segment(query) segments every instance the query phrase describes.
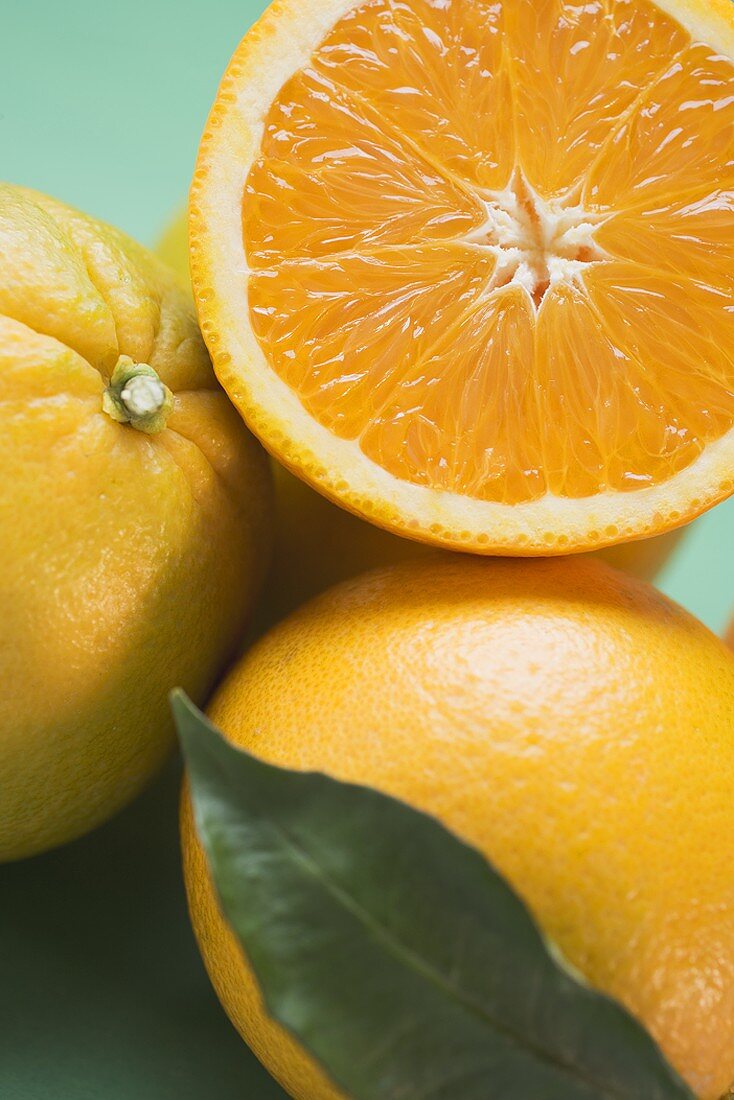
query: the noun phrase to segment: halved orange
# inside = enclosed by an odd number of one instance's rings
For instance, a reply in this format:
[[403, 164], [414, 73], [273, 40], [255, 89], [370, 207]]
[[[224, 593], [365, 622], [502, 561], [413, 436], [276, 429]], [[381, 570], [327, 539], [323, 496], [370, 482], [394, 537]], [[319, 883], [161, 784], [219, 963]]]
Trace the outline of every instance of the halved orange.
[[734, 12], [730, 0], [507, 0], [277, 0], [244, 39], [228, 68], [204, 134], [191, 195], [192, 274], [203, 328], [220, 379], [254, 431], [277, 457], [321, 492], [383, 526], [423, 540], [478, 551], [528, 554], [567, 552], [650, 535], [681, 524], [734, 491]]

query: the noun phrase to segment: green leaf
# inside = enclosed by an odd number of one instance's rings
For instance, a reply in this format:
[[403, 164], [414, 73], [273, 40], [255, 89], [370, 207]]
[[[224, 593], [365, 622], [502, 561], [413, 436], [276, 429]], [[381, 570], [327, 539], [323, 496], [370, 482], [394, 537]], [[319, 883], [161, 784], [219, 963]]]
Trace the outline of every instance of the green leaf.
[[693, 1100], [693, 1094], [666, 1063], [650, 1036], [622, 1007], [574, 979], [549, 950], [521, 901], [487, 861], [430, 817], [373, 790], [336, 781], [324, 775], [279, 769], [231, 746], [180, 692], [174, 694], [173, 707], [189, 771], [197, 827], [206, 850], [226, 917], [239, 938], [261, 986], [268, 1011], [298, 1039], [342, 1090], [357, 1100], [564, 1100]]

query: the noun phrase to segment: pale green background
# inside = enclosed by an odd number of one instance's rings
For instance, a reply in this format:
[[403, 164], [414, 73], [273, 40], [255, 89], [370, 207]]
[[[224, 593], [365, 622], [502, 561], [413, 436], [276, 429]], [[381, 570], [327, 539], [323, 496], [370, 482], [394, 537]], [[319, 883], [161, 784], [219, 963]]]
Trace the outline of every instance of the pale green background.
[[[246, 1052], [215, 1003], [193, 947], [184, 912], [177, 862], [174, 767], [140, 803], [99, 833], [61, 852], [0, 870], [0, 1096], [8, 1100], [271, 1100], [283, 1096]], [[199, 135], [227, 58], [260, 9], [259, 3], [228, 0], [119, 0], [115, 4], [89, 0], [0, 0], [0, 177], [48, 191], [152, 243], [170, 215], [185, 198]], [[661, 581], [664, 589], [718, 631], [734, 608], [734, 501], [699, 520]]]

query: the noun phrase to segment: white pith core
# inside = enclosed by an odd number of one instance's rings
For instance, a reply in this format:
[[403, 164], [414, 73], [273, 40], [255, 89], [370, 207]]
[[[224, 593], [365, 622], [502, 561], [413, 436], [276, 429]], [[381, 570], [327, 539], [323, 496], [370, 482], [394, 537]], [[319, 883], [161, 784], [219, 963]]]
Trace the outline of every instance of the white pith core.
[[558, 282], [577, 283], [588, 265], [610, 259], [596, 241], [593, 233], [605, 218], [585, 210], [579, 203], [579, 194], [577, 189], [556, 199], [544, 200], [532, 187], [521, 172], [516, 171], [508, 187], [502, 191], [487, 192], [481, 200], [486, 210], [486, 221], [463, 239], [467, 242], [489, 248], [497, 260], [489, 289], [493, 290], [510, 285], [519, 285], [527, 291], [537, 310], [549, 289]]

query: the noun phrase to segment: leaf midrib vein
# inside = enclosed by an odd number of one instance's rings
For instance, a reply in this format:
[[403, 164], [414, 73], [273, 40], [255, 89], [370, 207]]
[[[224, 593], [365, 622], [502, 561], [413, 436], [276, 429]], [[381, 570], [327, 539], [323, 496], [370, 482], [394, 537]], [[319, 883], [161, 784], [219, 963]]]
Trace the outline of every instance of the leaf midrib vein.
[[616, 1100], [630, 1100], [626, 1094], [609, 1091], [604, 1085], [588, 1078], [571, 1064], [562, 1062], [523, 1036], [518, 1036], [473, 1000], [467, 998], [453, 985], [384, 927], [360, 904], [326, 874], [317, 861], [281, 824], [276, 822], [266, 813], [264, 817], [309, 874], [314, 878], [353, 916], [361, 923], [399, 959], [463, 1008], [477, 1016], [518, 1049], [525, 1050], [543, 1064], [572, 1077], [576, 1082], [596, 1090], [600, 1096]]

